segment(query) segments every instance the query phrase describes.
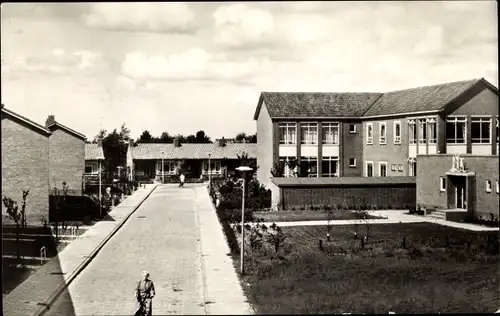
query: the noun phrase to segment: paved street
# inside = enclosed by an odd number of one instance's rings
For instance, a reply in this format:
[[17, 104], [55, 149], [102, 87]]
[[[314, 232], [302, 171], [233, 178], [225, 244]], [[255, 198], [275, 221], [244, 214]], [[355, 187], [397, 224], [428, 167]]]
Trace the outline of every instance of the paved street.
[[[69, 295], [62, 295], [55, 303], [46, 315], [132, 315], [135, 310], [134, 288], [144, 269], [150, 271], [157, 293], [153, 303], [153, 314], [205, 314], [202, 265], [198, 238], [196, 192], [200, 185], [187, 185], [187, 188], [180, 189], [174, 185], [164, 185], [158, 187], [153, 193], [132, 216], [85, 269], [69, 286]], [[210, 242], [204, 239], [204, 243]]]

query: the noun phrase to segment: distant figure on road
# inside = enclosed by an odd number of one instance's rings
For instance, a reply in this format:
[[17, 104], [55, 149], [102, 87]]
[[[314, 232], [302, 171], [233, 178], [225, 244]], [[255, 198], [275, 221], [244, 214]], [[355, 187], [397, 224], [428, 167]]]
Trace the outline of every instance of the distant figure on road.
[[181, 172], [180, 179], [179, 187], [183, 187], [184, 185], [185, 177], [186, 176], [182, 173]]
[[138, 283], [135, 294], [138, 302], [139, 306], [134, 316], [152, 316], [152, 299], [155, 295], [155, 290], [153, 281], [149, 279], [149, 272], [143, 270], [142, 274], [143, 278]]

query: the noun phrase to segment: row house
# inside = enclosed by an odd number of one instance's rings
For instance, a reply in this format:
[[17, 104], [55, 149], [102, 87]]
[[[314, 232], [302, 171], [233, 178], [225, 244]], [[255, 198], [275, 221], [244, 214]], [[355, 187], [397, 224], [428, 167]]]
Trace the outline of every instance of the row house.
[[130, 180], [147, 182], [156, 181], [161, 181], [168, 182], [177, 181], [180, 172], [184, 173], [188, 179], [206, 179], [210, 176], [217, 177], [221, 177], [234, 173], [242, 159], [246, 157], [249, 161], [256, 165], [256, 144], [246, 143], [226, 143], [223, 139], [219, 140], [215, 143], [189, 143], [181, 144], [179, 140], [175, 138], [174, 143], [139, 143], [135, 144], [131, 139], [127, 152], [127, 167], [130, 171]]
[[27, 203], [26, 220], [29, 225], [40, 225], [42, 216], [48, 219], [49, 211], [49, 197], [54, 187], [61, 189], [64, 181], [68, 187], [70, 195], [80, 195], [84, 170], [84, 148], [85, 136], [55, 121], [54, 116], [50, 115], [44, 126], [6, 108], [2, 105], [1, 111], [2, 117], [2, 196], [11, 198], [21, 204], [23, 190], [29, 190]]

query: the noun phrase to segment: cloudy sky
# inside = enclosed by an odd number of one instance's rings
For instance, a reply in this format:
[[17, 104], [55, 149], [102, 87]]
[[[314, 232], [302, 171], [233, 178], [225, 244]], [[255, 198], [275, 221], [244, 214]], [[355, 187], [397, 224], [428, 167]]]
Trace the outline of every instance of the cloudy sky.
[[125, 3], [1, 4], [2, 102], [6, 107], [43, 124], [50, 113], [62, 123], [93, 138], [102, 127], [111, 130], [125, 122], [136, 138], [145, 129], [158, 136], [163, 132], [188, 134], [203, 129], [211, 137], [231, 137], [240, 132], [255, 133], [256, 125], [252, 117], [261, 91], [374, 92], [379, 92], [445, 82], [483, 77], [498, 87], [497, 1], [395, 2], [374, 2], [361, 2], [163, 3]]

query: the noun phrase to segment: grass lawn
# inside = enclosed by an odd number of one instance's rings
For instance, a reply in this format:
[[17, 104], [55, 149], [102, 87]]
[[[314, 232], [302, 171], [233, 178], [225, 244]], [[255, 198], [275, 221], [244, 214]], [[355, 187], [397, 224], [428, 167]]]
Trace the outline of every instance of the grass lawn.
[[[298, 210], [292, 211], [259, 211], [253, 213], [255, 218], [264, 220], [266, 222], [279, 222], [302, 221], [323, 220], [327, 220], [327, 212], [318, 211]], [[351, 220], [355, 219], [353, 211], [348, 210], [334, 210], [332, 220]], [[369, 219], [380, 219], [380, 217], [369, 215], [368, 216]]]
[[[373, 225], [364, 251], [360, 249], [360, 240], [353, 240], [354, 225], [333, 226], [330, 232], [331, 242], [325, 242], [326, 226], [283, 227], [283, 231], [289, 236], [277, 256], [269, 245], [245, 258], [246, 275], [243, 280], [244, 288], [249, 300], [255, 307], [258, 314], [360, 313], [386, 313], [393, 311], [398, 314], [413, 313], [488, 313], [496, 311], [500, 306], [499, 275], [498, 232], [473, 232], [427, 223]], [[321, 237], [324, 241], [324, 251], [319, 250], [318, 241]], [[363, 236], [366, 231], [366, 226], [359, 226], [359, 235]], [[406, 249], [402, 248], [403, 237], [406, 237]], [[237, 258], [235, 266], [240, 266]]]

